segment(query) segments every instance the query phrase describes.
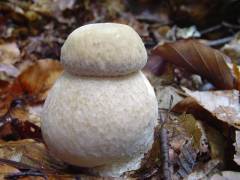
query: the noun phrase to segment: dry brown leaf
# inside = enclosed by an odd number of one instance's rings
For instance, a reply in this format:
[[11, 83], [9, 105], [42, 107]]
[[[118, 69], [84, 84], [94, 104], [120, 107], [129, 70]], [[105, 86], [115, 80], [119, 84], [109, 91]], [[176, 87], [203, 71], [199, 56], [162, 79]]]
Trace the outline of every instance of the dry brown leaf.
[[11, 98], [8, 94], [8, 88], [10, 83], [9, 82], [0, 80], [0, 117], [1, 117], [8, 111], [10, 104]]
[[233, 72], [236, 80], [236, 87], [239, 91], [240, 89], [240, 72], [239, 68], [236, 63], [233, 63], [233, 67], [231, 68], [233, 68]]
[[235, 134], [235, 143], [234, 143], [236, 154], [234, 156], [234, 160], [240, 167], [240, 131], [236, 131]]
[[38, 62], [29, 67], [21, 73], [18, 77], [16, 81], [18, 81], [23, 91], [29, 95], [33, 98], [40, 101], [45, 99], [47, 94], [46, 93], [52, 86], [56, 79], [59, 77], [63, 70], [61, 65], [58, 61], [48, 60], [39, 60]]
[[[217, 172], [219, 172], [221, 169], [221, 164], [219, 160], [217, 159], [213, 159], [215, 160], [210, 160], [210, 161], [206, 163], [202, 166], [197, 167], [194, 172], [189, 175], [189, 176], [184, 179], [186, 180], [199, 180], [210, 179], [211, 176]], [[219, 179], [217, 180], [222, 180], [220, 179]]]
[[212, 176], [210, 180], [236, 180], [240, 179], [240, 172], [228, 171], [222, 171]]
[[0, 158], [3, 159], [10, 160], [15, 162], [22, 163], [30, 167], [40, 170], [40, 169], [52, 172], [56, 172], [57, 170], [65, 168], [64, 164], [60, 161], [57, 160], [51, 156], [44, 146], [44, 144], [36, 142], [36, 141], [28, 139], [24, 140], [14, 141], [4, 142], [6, 143], [2, 142], [0, 144]]
[[231, 59], [235, 61], [236, 60], [240, 59], [240, 32], [238, 32], [235, 36], [233, 40], [229, 43], [224, 45], [224, 47], [220, 50], [222, 51], [227, 55], [230, 57], [231, 57]]
[[20, 60], [20, 51], [16, 43], [8, 43], [0, 45], [0, 62], [4, 64], [13, 64]]
[[156, 46], [152, 53], [159, 55], [164, 59], [193, 73], [198, 74], [204, 77], [214, 84], [217, 88], [224, 89], [234, 89], [234, 78], [229, 67], [227, 66], [226, 62], [229, 58], [223, 54], [219, 51], [206, 46], [202, 44], [195, 40], [182, 40], [172, 43], [164, 43], [166, 44]]
[[18, 98], [23, 98], [27, 97], [27, 100], [31, 102], [36, 103], [42, 101], [46, 98], [48, 90], [51, 88], [57, 78], [59, 77], [63, 70], [61, 64], [57, 61], [50, 60], [46, 59], [47, 60], [40, 60], [38, 61], [34, 64], [25, 69], [7, 89], [8, 93], [6, 96], [8, 100], [9, 101], [5, 103], [9, 106], [12, 100]]
[[160, 56], [154, 55], [150, 55], [148, 59], [147, 63], [144, 68], [143, 70], [147, 72], [150, 72], [155, 75], [158, 76], [162, 75], [166, 69], [166, 61], [163, 60]]
[[201, 108], [211, 113], [212, 116], [217, 118], [217, 119], [226, 123], [239, 129], [240, 127], [239, 98], [239, 93], [237, 90], [221, 91], [211, 91], [205, 92], [195, 91], [191, 91], [185, 88], [184, 87], [185, 92], [190, 96], [177, 104], [173, 109], [173, 111], [180, 112], [187, 112], [190, 110], [195, 110], [200, 112]]
[[6, 140], [10, 140], [29, 139], [34, 139], [40, 142], [42, 142], [43, 141], [41, 132], [40, 127], [28, 121], [23, 121], [16, 119], [11, 119], [10, 115], [9, 117], [5, 117], [1, 119], [0, 135], [0, 139]]
[[44, 60], [40, 60], [26, 68], [15, 80], [13, 83], [9, 83], [2, 81], [0, 82], [0, 99], [1, 97], [0, 106], [0, 117], [6, 113], [10, 108], [11, 104], [14, 99], [23, 99], [27, 101], [28, 103], [32, 104], [37, 103], [42, 101], [46, 98], [48, 91], [52, 86], [56, 80], [61, 74], [63, 70], [62, 66], [61, 65], [58, 61], [48, 60], [50, 59], [46, 59]]
[[21, 172], [19, 170], [11, 166], [4, 164], [0, 164], [0, 179], [4, 179], [4, 176], [11, 173], [16, 173]]
[[0, 64], [0, 78], [1, 80], [5, 80], [9, 81], [12, 79], [10, 78], [15, 78], [20, 74], [20, 70], [16, 68], [16, 67], [10, 64]]
[[225, 158], [225, 153], [224, 155], [226, 145], [225, 141], [226, 141], [220, 132], [219, 132], [214, 128], [201, 121], [195, 119], [192, 115], [187, 114], [183, 116], [178, 117], [181, 119], [181, 123], [186, 131], [191, 138], [192, 135], [193, 140], [193, 144], [195, 148], [199, 153], [198, 154], [198, 161], [203, 161], [203, 162], [210, 159], [217, 159], [222, 163], [224, 162]]
[[[78, 169], [79, 171], [73, 170], [68, 168], [66, 164], [59, 160], [55, 159], [54, 154], [50, 154], [49, 152], [43, 144], [30, 139], [15, 141], [4, 142], [0, 142], [0, 164], [3, 163], [13, 167], [20, 170], [25, 170], [21, 172], [20, 171], [11, 173], [4, 174], [10, 179], [24, 179], [28, 180], [33, 178], [34, 179], [45, 177], [50, 180], [72, 180], [76, 179], [91, 180], [111, 180], [116, 178], [110, 178], [104, 177], [104, 178], [96, 176], [89, 176], [81, 173], [83, 170]], [[39, 173], [39, 176], [30, 176], [35, 173]], [[69, 173], [69, 169], [71, 173], [73, 174]], [[1, 173], [1, 168], [0, 171]], [[132, 178], [127, 178], [130, 179]]]

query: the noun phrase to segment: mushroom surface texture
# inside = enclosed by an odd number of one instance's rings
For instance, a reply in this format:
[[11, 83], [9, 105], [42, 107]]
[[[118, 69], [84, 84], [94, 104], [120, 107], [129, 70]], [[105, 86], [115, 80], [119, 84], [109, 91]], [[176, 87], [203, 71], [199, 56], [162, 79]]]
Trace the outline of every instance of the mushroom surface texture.
[[98, 24], [91, 24], [83, 26], [73, 31], [68, 37], [63, 46], [61, 50], [61, 61], [63, 64], [65, 69], [71, 73], [78, 75], [97, 76], [115, 76], [127, 74], [131, 73], [143, 68], [147, 61], [147, 53], [143, 43], [141, 39], [137, 33], [129, 26], [121, 24], [111, 23], [100, 23]]
[[[81, 39], [68, 38], [62, 48], [62, 61], [65, 71], [56, 82], [50, 91], [44, 105], [41, 126], [43, 137], [50, 151], [57, 157], [67, 163], [78, 166], [89, 168], [90, 172], [103, 176], [112, 176], [116, 177], [121, 176], [124, 172], [138, 169], [145, 154], [152, 148], [154, 129], [157, 123], [158, 111], [157, 100], [153, 89], [149, 82], [140, 70], [144, 64], [142, 52], [146, 51], [140, 38], [131, 28], [125, 25], [107, 23], [105, 24], [87, 25], [79, 28], [73, 32], [74, 36], [69, 37], [81, 37], [84, 33], [83, 40], [86, 44], [92, 44], [92, 42], [100, 42], [100, 44], [92, 47], [96, 49], [93, 56], [89, 55], [89, 51], [87, 47], [82, 44]], [[116, 33], [123, 38], [137, 39], [126, 45], [124, 39], [116, 40], [112, 37]], [[105, 46], [108, 41], [114, 48], [109, 52], [103, 48], [98, 49], [101, 45]], [[115, 73], [111, 68], [115, 69], [120, 66], [122, 69]], [[133, 47], [138, 47], [142, 47], [135, 51]], [[95, 57], [96, 66], [91, 65], [94, 61]], [[122, 47], [120, 51], [117, 50], [118, 47]], [[133, 48], [134, 52], [128, 52]]]

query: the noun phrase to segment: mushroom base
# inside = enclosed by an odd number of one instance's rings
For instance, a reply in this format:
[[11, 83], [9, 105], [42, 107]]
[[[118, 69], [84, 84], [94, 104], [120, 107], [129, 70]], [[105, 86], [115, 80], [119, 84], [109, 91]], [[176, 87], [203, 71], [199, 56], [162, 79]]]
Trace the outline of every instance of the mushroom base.
[[94, 168], [90, 169], [90, 173], [92, 173], [96, 175], [107, 177], [118, 177], [122, 176], [125, 172], [130, 171], [136, 170], [140, 168], [142, 160], [144, 156], [145, 155], [140, 155], [139, 157], [135, 158], [130, 161], [127, 161], [115, 162], [112, 164], [101, 166]]
[[74, 165], [91, 169], [102, 176], [120, 176], [123, 172], [137, 169], [143, 156], [152, 146], [154, 129], [157, 123], [158, 111], [157, 101], [152, 87], [144, 75], [140, 72], [133, 73], [126, 76], [116, 77], [88, 77], [74, 76], [65, 72], [56, 82], [50, 92], [44, 105], [41, 126], [43, 137], [50, 151], [58, 158], [67, 163]]

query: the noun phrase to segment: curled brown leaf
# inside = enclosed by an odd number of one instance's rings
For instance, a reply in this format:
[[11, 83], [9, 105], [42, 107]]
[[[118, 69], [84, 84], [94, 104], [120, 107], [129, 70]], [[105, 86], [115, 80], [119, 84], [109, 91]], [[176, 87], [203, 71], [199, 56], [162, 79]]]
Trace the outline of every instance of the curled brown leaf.
[[159, 45], [154, 48], [153, 53], [158, 55], [162, 57], [163, 59], [168, 61], [193, 73], [199, 74], [204, 77], [212, 83], [218, 88], [223, 89], [233, 89], [235, 85], [234, 84], [234, 78], [232, 73], [230, 69], [227, 65], [226, 62], [229, 58], [223, 54], [219, 51], [206, 46], [202, 44], [196, 40], [182, 40], [172, 43], [166, 43], [162, 45]]
[[51, 88], [55, 81], [60, 75], [62, 73], [63, 69], [61, 65], [58, 61], [55, 61], [46, 59], [44, 60], [40, 60], [36, 63], [30, 66], [21, 73], [17, 78], [13, 84], [11, 90], [13, 92], [17, 92], [14, 94], [27, 94], [31, 101], [36, 102], [42, 101], [46, 98], [48, 90]]

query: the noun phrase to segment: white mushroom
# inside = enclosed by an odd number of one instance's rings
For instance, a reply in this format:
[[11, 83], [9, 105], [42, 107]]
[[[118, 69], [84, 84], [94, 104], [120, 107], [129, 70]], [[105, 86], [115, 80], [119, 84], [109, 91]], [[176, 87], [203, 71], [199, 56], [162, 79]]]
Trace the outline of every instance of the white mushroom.
[[[127, 26], [118, 24], [108, 23], [84, 26], [74, 31], [75, 35], [68, 37], [62, 49], [62, 58], [63, 64], [66, 71], [57, 81], [50, 92], [44, 106], [42, 126], [42, 131], [44, 139], [50, 151], [67, 163], [83, 167], [89, 167], [92, 171], [104, 176], [119, 176], [126, 171], [137, 169], [145, 153], [151, 148], [153, 141], [153, 135], [158, 113], [157, 102], [153, 89], [148, 81], [145, 77], [139, 70], [144, 64], [145, 60], [145, 49], [141, 40], [134, 41], [128, 45], [124, 43], [124, 38], [117, 41], [111, 36], [117, 34], [122, 37], [126, 38], [130, 35], [129, 39], [138, 37], [137, 33]], [[93, 41], [93, 36], [98, 39], [93, 42], [99, 42], [98, 46], [101, 50], [91, 51], [81, 45], [81, 38], [74, 39], [73, 37], [84, 37], [84, 42], [89, 46]], [[108, 42], [114, 47], [121, 47], [120, 52], [115, 49], [108, 54], [105, 48], [100, 48], [102, 42], [104, 47]], [[111, 77], [113, 75], [118, 75], [111, 68], [115, 69], [119, 66], [121, 74], [125, 75]], [[132, 52], [127, 52], [134, 47], [138, 47], [136, 51]], [[97, 66], [90, 66], [96, 60]], [[88, 34], [88, 30], [92, 36], [82, 36]], [[113, 58], [112, 62], [107, 58]], [[94, 53], [89, 56], [89, 52]], [[87, 75], [92, 76], [83, 76], [82, 74]], [[124, 55], [124, 50], [127, 55]], [[109, 72], [109, 77], [106, 77]]]
[[61, 61], [68, 72], [78, 75], [97, 76], [115, 76], [122, 75], [134, 72], [143, 68], [147, 61], [147, 54], [143, 43], [141, 39], [137, 33], [129, 26], [121, 24], [109, 23], [100, 23], [98, 24], [92, 24], [83, 26], [73, 31], [68, 37], [63, 46], [61, 50]]

